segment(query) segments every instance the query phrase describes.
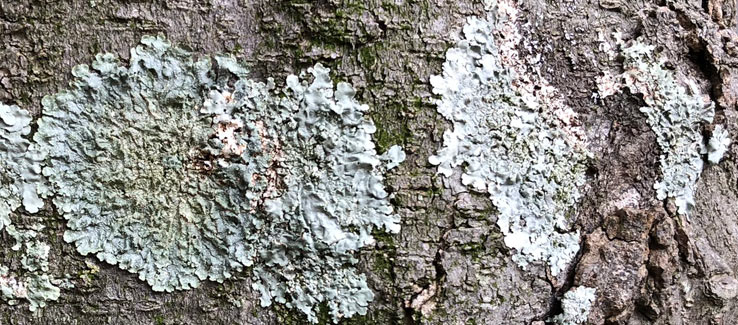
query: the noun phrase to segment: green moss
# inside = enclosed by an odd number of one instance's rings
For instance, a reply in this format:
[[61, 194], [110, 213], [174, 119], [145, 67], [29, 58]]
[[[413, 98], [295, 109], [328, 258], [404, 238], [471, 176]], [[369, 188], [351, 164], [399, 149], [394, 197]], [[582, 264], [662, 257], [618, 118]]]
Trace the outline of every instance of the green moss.
[[359, 51], [359, 58], [360, 62], [364, 67], [369, 68], [373, 67], [377, 61], [377, 52], [375, 47], [368, 46], [366, 47], [362, 47]]
[[[306, 324], [304, 317], [297, 313], [281, 305], [275, 304], [273, 309], [277, 317], [278, 324], [285, 325], [301, 325]], [[318, 306], [317, 316], [318, 320], [316, 325], [324, 325], [333, 324], [330, 314], [330, 311], [325, 301]], [[341, 324], [345, 322], [341, 321], [338, 323]]]
[[442, 187], [438, 187], [434, 185], [427, 190], [427, 193], [426, 193], [429, 198], [442, 195], [442, 194], [444, 190]]
[[28, 92], [23, 92], [21, 95], [20, 99], [17, 101], [19, 105], [27, 106], [31, 103], [31, 99]]
[[379, 253], [374, 256], [372, 268], [378, 275], [385, 279], [391, 280], [393, 276], [389, 276], [393, 273], [387, 271], [392, 270], [392, 262], [387, 254]]
[[391, 13], [400, 9], [394, 1], [382, 1], [380, 5], [381, 7], [382, 8], [390, 12]]
[[380, 242], [390, 247], [394, 247], [395, 246], [394, 239], [394, 235], [385, 231], [382, 229], [377, 229], [375, 228], [372, 232], [372, 236], [374, 237], [376, 242]]
[[376, 274], [387, 280], [393, 281], [396, 277], [394, 270], [394, 265], [397, 253], [393, 235], [385, 231], [376, 229], [372, 233], [377, 243], [375, 246], [372, 263], [372, 268]]
[[310, 43], [311, 46], [322, 48], [327, 50], [331, 50], [339, 48], [355, 48], [356, 44], [365, 44], [369, 41], [365, 38], [366, 33], [357, 33], [357, 30], [366, 29], [361, 24], [361, 17], [368, 9], [364, 3], [359, 1], [345, 1], [339, 4], [329, 4], [320, 8], [320, 12], [310, 3], [299, 1], [288, 1], [287, 6], [281, 5], [281, 7], [288, 7], [287, 14], [297, 22], [304, 26], [303, 31], [303, 39]]
[[318, 310], [317, 317], [318, 315], [318, 324], [321, 325], [326, 325], [331, 324], [331, 320], [332, 318], [330, 314], [330, 309], [325, 301], [319, 305]]
[[165, 324], [164, 317], [163, 315], [156, 315], [153, 320], [155, 325], [163, 325]]
[[488, 251], [486, 245], [485, 247], [486, 238], [483, 238], [481, 242], [466, 243], [462, 245], [459, 248], [462, 254], [470, 257], [473, 262], [477, 263], [481, 262], [482, 257], [490, 254], [490, 251]]
[[409, 126], [407, 114], [405, 112], [406, 105], [399, 103], [391, 103], [386, 106], [376, 109], [371, 115], [377, 129], [374, 135], [374, 139], [377, 144], [378, 150], [381, 154], [394, 145], [405, 146], [413, 136]]
[[467, 243], [462, 245], [461, 248], [462, 252], [469, 255], [477, 255], [482, 254], [485, 250], [485, 248], [483, 242], [476, 242], [474, 243]]

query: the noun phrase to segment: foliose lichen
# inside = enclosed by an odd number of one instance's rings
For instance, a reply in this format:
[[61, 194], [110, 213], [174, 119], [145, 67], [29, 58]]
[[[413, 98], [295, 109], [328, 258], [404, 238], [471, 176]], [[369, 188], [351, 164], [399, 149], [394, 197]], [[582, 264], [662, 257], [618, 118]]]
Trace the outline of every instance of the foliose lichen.
[[[123, 67], [112, 54], [98, 54], [92, 66], [80, 65], [73, 69], [74, 80], [69, 90], [42, 98], [43, 113], [35, 139], [49, 157], [43, 171], [56, 194], [52, 201], [69, 223], [63, 240], [75, 244], [80, 254], [94, 254], [101, 260], [137, 274], [157, 291], [187, 289], [198, 286], [201, 280], [223, 281], [244, 266], [250, 266], [257, 253], [252, 245], [264, 221], [254, 215], [269, 186], [277, 186], [267, 177], [273, 154], [263, 149], [269, 136], [258, 129], [257, 123], [265, 109], [248, 111], [248, 107], [264, 106], [268, 97], [266, 85], [243, 80], [234, 85], [233, 94], [228, 93], [226, 70], [213, 70], [209, 58], [194, 62], [191, 54], [174, 47], [161, 38], [144, 37], [141, 45], [131, 50], [130, 67]], [[236, 112], [225, 110], [239, 108]]]
[[565, 268], [579, 249], [579, 231], [571, 231], [567, 216], [573, 212], [577, 200], [580, 196], [579, 187], [584, 183], [587, 154], [581, 139], [581, 131], [574, 126], [576, 114], [563, 104], [553, 88], [537, 74], [528, 72], [535, 69], [534, 63], [521, 58], [515, 48], [522, 38], [515, 25], [517, 11], [511, 3], [503, 1], [487, 1], [487, 16], [483, 18], [471, 17], [463, 28], [463, 38], [447, 52], [442, 75], [431, 77], [433, 92], [441, 97], [436, 102], [440, 114], [453, 123], [453, 128], [444, 132], [444, 147], [428, 160], [438, 167], [438, 172], [450, 177], [459, 166], [464, 166], [460, 181], [471, 190], [488, 193], [499, 214], [497, 223], [503, 232], [505, 244], [517, 251], [513, 258], [522, 268], [533, 262], [546, 262], [555, 276]]
[[382, 227], [393, 234], [400, 230], [399, 216], [394, 215], [382, 182], [382, 173], [404, 160], [405, 155], [399, 147], [390, 148], [384, 155], [378, 156], [371, 138], [376, 129], [372, 121], [363, 115], [370, 108], [354, 100], [355, 90], [348, 84], [340, 81], [334, 90], [327, 68], [317, 65], [307, 71], [314, 77], [310, 84], [293, 75], [287, 78], [287, 87], [280, 101], [281, 114], [291, 117], [281, 132], [284, 137], [278, 173], [284, 181], [284, 189], [279, 197], [267, 201], [265, 205], [272, 221], [265, 229], [272, 239], [263, 244], [270, 249], [261, 252], [263, 263], [254, 268], [254, 275], [262, 281], [253, 286], [262, 293], [262, 305], [267, 306], [274, 300], [302, 310], [312, 322], [318, 321], [312, 310], [317, 302], [326, 301], [334, 319], [355, 314], [365, 314], [367, 305], [374, 298], [363, 275], [357, 275], [355, 269], [343, 267], [357, 263], [352, 252], [373, 242], [370, 229]]
[[37, 225], [31, 226], [32, 229], [18, 229], [11, 222], [10, 216], [23, 206], [25, 213], [37, 213], [44, 203], [40, 195], [48, 194], [41, 172], [41, 163], [43, 156], [27, 138], [31, 129], [30, 125], [32, 118], [29, 112], [16, 106], [0, 104], [0, 166], [0, 230], [5, 230], [15, 241], [11, 249], [15, 251], [24, 250], [19, 254], [21, 270], [12, 270], [4, 265], [0, 265], [0, 292], [2, 299], [15, 306], [20, 300], [27, 300], [30, 304], [28, 308], [32, 311], [45, 306], [47, 301], [59, 299], [60, 288], [51, 282], [56, 282], [48, 273], [48, 264], [49, 246], [37, 238], [38, 232], [43, 226]]
[[[702, 126], [706, 123], [711, 123], [715, 114], [713, 102], [701, 95], [693, 81], [684, 78], [690, 87], [689, 91], [682, 85], [677, 82], [673, 72], [664, 67], [664, 61], [657, 58], [653, 53], [654, 47], [635, 40], [628, 47], [620, 40], [624, 60], [623, 64], [624, 72], [618, 76], [620, 81], [617, 86], [602, 97], [620, 91], [620, 87], [627, 87], [631, 93], [641, 93], [646, 106], [639, 109], [647, 116], [647, 122], [656, 136], [661, 152], [659, 159], [662, 178], [654, 186], [659, 200], [673, 198], [680, 214], [687, 215], [695, 203], [694, 199], [695, 185], [701, 173], [704, 163], [702, 155], [709, 153], [702, 132]], [[712, 157], [719, 160], [728, 136], [719, 129], [716, 137]]]
[[6, 226], [7, 233], [14, 239], [15, 244], [10, 248], [15, 251], [21, 251], [21, 271], [12, 272], [8, 267], [0, 264], [0, 290], [3, 299], [11, 305], [17, 304], [21, 298], [30, 302], [29, 309], [33, 311], [46, 306], [47, 301], [57, 300], [60, 296], [60, 287], [63, 281], [48, 274], [49, 268], [48, 260], [50, 247], [39, 238], [39, 233], [44, 227], [40, 225], [33, 225], [28, 229], [16, 229], [15, 224]]
[[596, 299], [596, 289], [583, 286], [578, 286], [578, 287], [571, 289], [565, 293], [561, 303], [563, 311], [561, 314], [554, 316], [551, 320], [553, 323], [561, 325], [576, 325], [586, 323], [593, 303]]
[[371, 242], [372, 227], [383, 227], [392, 232], [399, 231], [399, 218], [394, 215], [382, 183], [382, 173], [405, 158], [397, 147], [378, 157], [371, 141], [374, 125], [362, 115], [369, 108], [354, 99], [355, 90], [346, 82], [333, 87], [328, 70], [319, 65], [309, 70], [313, 78], [312, 84], [296, 76], [287, 77], [287, 89], [277, 90], [271, 78], [265, 83], [249, 80], [247, 69], [230, 56], [215, 56], [215, 65], [208, 56], [196, 61], [192, 54], [169, 44], [163, 37], [143, 37], [141, 45], [131, 50], [130, 67], [123, 66], [112, 54], [99, 54], [91, 66], [81, 65], [74, 68], [71, 89], [43, 98], [44, 111], [34, 138], [49, 157], [44, 171], [56, 195], [52, 201], [69, 222], [64, 240], [74, 243], [81, 254], [95, 254], [99, 259], [139, 275], [157, 291], [183, 290], [198, 286], [202, 280], [222, 281], [245, 267], [253, 267], [254, 288], [261, 292], [264, 307], [275, 301], [300, 310], [314, 323], [316, 305], [326, 301], [335, 319], [364, 313], [373, 296], [363, 275], [356, 274], [353, 252]]
[[3, 164], [0, 164], [0, 230], [10, 224], [10, 214], [22, 205], [28, 213], [36, 213], [43, 206], [43, 202], [38, 193], [45, 193], [45, 187], [42, 181], [40, 162], [43, 158], [40, 153], [27, 138], [31, 130], [30, 122], [32, 118], [29, 112], [14, 105], [5, 105], [0, 102], [0, 160]]
[[719, 163], [722, 158], [727, 150], [731, 142], [728, 132], [722, 124], [715, 126], [710, 139], [707, 146], [708, 156], [708, 161], [713, 164]]

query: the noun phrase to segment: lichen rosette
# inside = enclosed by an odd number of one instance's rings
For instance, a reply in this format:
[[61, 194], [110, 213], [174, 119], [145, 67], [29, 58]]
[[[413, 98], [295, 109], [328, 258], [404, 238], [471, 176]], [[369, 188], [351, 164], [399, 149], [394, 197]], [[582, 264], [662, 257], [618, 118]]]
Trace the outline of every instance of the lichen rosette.
[[[250, 109], [265, 104], [269, 89], [263, 84], [237, 78], [246, 71], [233, 68], [232, 59], [220, 56], [216, 68], [209, 59], [194, 61], [191, 54], [172, 46], [162, 38], [147, 37], [131, 52], [130, 67], [123, 66], [110, 54], [98, 55], [90, 67], [82, 64], [74, 68], [71, 89], [43, 98], [44, 110], [35, 139], [48, 154], [48, 164], [42, 171], [55, 189], [54, 203], [68, 221], [69, 230], [64, 235], [65, 241], [74, 243], [82, 254], [95, 254], [100, 259], [135, 273], [158, 291], [196, 287], [203, 279], [221, 281], [252, 262], [256, 253], [250, 244], [262, 223], [255, 213], [275, 179], [268, 177], [274, 150], [265, 150], [265, 146], [276, 145], [259, 125], [266, 110]], [[227, 82], [238, 79], [231, 88]]]

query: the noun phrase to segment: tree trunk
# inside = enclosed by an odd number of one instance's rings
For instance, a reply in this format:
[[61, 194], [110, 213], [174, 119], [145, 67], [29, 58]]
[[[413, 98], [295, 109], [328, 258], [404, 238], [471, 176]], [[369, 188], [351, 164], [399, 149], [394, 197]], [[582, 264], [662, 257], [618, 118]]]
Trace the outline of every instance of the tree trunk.
[[[350, 324], [541, 324], [562, 311], [561, 298], [572, 286], [596, 286], [598, 297], [589, 316], [589, 324], [733, 324], [738, 322], [738, 216], [735, 150], [729, 150], [721, 164], [706, 166], [697, 185], [696, 206], [688, 219], [677, 213], [669, 203], [657, 199], [653, 185], [659, 177], [659, 148], [645, 116], [638, 110], [643, 104], [642, 96], [627, 92], [602, 100], [592, 97], [602, 71], [622, 72], [622, 58], [610, 58], [599, 37], [621, 31], [624, 39], [640, 37], [657, 46], [674, 70], [695, 79], [716, 105], [715, 124], [724, 123], [731, 134], [737, 134], [738, 48], [735, 0], [626, 1], [616, 0], [519, 1], [520, 29], [533, 48], [519, 48], [522, 54], [541, 55], [542, 73], [579, 115], [592, 153], [586, 188], [574, 218], [582, 236], [580, 253], [564, 275], [552, 276], [543, 265], [522, 269], [510, 259], [513, 252], [506, 247], [488, 196], [460, 190], [458, 177], [443, 178], [427, 160], [442, 146], [442, 132], [451, 125], [437, 113], [429, 77], [440, 74], [447, 49], [455, 45], [467, 17], [484, 15], [484, 5], [478, 1], [412, 0], [321, 0], [317, 1], [165, 0], [155, 2], [99, 0], [21, 0], [0, 2], [0, 27], [3, 49], [0, 53], [0, 102], [17, 104], [39, 116], [41, 97], [66, 88], [73, 65], [91, 62], [98, 52], [111, 52], [125, 59], [143, 35], [163, 33], [172, 43], [202, 54], [233, 53], [250, 63], [256, 78], [274, 77], [277, 82], [318, 62], [331, 68], [336, 78], [353, 84], [377, 126], [374, 138], [381, 152], [398, 143], [409, 156], [384, 182], [396, 195], [393, 203], [403, 222], [398, 235], [376, 233], [376, 244], [361, 251], [360, 271], [366, 274], [375, 296], [367, 314], [343, 321]], [[46, 211], [34, 216], [14, 215], [16, 224], [40, 219], [51, 244], [51, 274], [69, 274], [75, 288], [62, 290], [59, 300], [32, 314], [23, 306], [0, 305], [0, 324], [304, 324], [303, 316], [281, 305], [261, 308], [247, 272], [221, 284], [206, 282], [199, 289], [170, 293], [156, 293], [135, 275], [76, 252], [75, 248], [61, 240], [66, 222], [47, 204]], [[7, 244], [0, 248], [3, 264], [18, 264]], [[635, 197], [635, 202], [621, 204], [624, 195]]]

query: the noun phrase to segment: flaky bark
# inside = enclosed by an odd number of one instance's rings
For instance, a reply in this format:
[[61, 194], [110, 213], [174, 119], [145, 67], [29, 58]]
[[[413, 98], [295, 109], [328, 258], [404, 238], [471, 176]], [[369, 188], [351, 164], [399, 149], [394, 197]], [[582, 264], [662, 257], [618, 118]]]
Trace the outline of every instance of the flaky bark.
[[[158, 2], [82, 0], [64, 1], [21, 0], [0, 2], [0, 27], [3, 49], [0, 53], [0, 101], [17, 104], [39, 115], [41, 97], [66, 87], [73, 65], [90, 62], [96, 53], [108, 51], [125, 58], [142, 35], [163, 33], [174, 43], [200, 53], [231, 52], [250, 62], [256, 77], [274, 76], [277, 81], [319, 61], [333, 68], [337, 78], [353, 83], [379, 129], [374, 138], [381, 151], [396, 143], [404, 146], [409, 158], [387, 180], [404, 227], [399, 235], [376, 233], [377, 245], [362, 252], [360, 265], [376, 295], [368, 315], [345, 321], [358, 324], [528, 324], [547, 319], [560, 311], [559, 298], [573, 285], [598, 287], [598, 298], [590, 318], [591, 323], [732, 324], [738, 321], [738, 279], [738, 216], [735, 151], [731, 150], [722, 164], [706, 167], [698, 184], [696, 209], [689, 219], [676, 214], [674, 207], [657, 200], [652, 186], [659, 176], [657, 144], [644, 116], [638, 110], [643, 100], [637, 95], [623, 94], [601, 101], [593, 98], [596, 77], [603, 71], [619, 71], [621, 65], [600, 49], [599, 35], [622, 31], [624, 40], [640, 36], [657, 45], [673, 67], [695, 79], [717, 105], [716, 123], [725, 123], [729, 131], [737, 135], [738, 46], [735, 0], [630, 2], [617, 0], [521, 1], [521, 28], [534, 46], [520, 51], [541, 54], [545, 76], [580, 115], [593, 155], [585, 197], [581, 200], [576, 219], [583, 235], [583, 247], [569, 271], [552, 278], [541, 265], [523, 270], [511, 261], [495, 219], [494, 210], [487, 196], [466, 192], [458, 179], [442, 179], [427, 160], [441, 145], [441, 134], [448, 125], [435, 111], [428, 77], [440, 73], [445, 54], [468, 16], [483, 14], [483, 3], [434, 0], [352, 1], [329, 0], [309, 1], [163, 0]], [[210, 283], [186, 292], [156, 293], [132, 274], [80, 254], [61, 240], [65, 221], [49, 206], [38, 216], [52, 241], [51, 274], [69, 274], [75, 286], [34, 316], [23, 306], [0, 305], [0, 323], [15, 324], [193, 324], [214, 323], [275, 324], [304, 322], [300, 314], [282, 307], [261, 308], [247, 272], [222, 284]], [[4, 262], [13, 263], [8, 244], [1, 249]], [[28, 223], [32, 217], [15, 216], [14, 223]], [[622, 204], [625, 195], [635, 197], [635, 203]]]

